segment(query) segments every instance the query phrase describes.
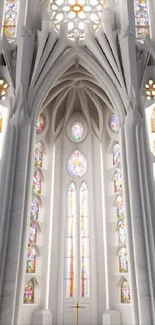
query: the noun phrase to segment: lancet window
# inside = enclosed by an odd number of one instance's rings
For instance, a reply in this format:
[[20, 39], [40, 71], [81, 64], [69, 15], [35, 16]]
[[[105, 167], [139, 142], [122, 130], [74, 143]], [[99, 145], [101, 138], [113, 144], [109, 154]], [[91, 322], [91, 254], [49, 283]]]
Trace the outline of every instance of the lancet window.
[[[66, 259], [66, 297], [74, 297], [76, 288], [75, 285], [75, 280], [77, 272], [80, 266], [80, 297], [89, 297], [89, 262], [90, 258], [89, 247], [89, 241], [88, 212], [88, 191], [86, 183], [82, 182], [78, 193], [76, 189], [75, 185], [72, 181], [68, 189], [68, 214], [66, 220], [66, 246], [67, 250]], [[80, 261], [78, 261], [76, 252], [78, 251], [80, 252]], [[76, 241], [76, 233], [78, 233], [78, 237]], [[79, 195], [79, 203], [77, 198]], [[79, 211], [77, 216], [76, 211]]]
[[19, 0], [5, 0], [4, 5], [3, 15], [2, 26], [1, 35], [5, 34], [8, 39], [11, 39], [16, 37], [17, 31], [18, 14], [19, 10]]
[[136, 35], [136, 37], [139, 39], [145, 39], [147, 35], [148, 37], [150, 34], [150, 23], [149, 12], [148, 1], [146, 0], [134, 0], [135, 16]]
[[[127, 273], [128, 273], [128, 258], [126, 242], [126, 236], [125, 213], [124, 203], [123, 188], [122, 175], [121, 166], [121, 150], [119, 142], [114, 141], [112, 148], [112, 164], [114, 171], [113, 175], [114, 193], [116, 196], [115, 203], [116, 211], [115, 209], [116, 217], [116, 230], [118, 234], [118, 247], [117, 245], [118, 265], [117, 274]], [[113, 113], [110, 117], [110, 129], [112, 133], [110, 133], [113, 140], [118, 139], [119, 133], [119, 124], [117, 116]], [[120, 302], [123, 303], [130, 302], [130, 293], [129, 284], [126, 279], [121, 285], [121, 297]]]
[[[36, 143], [34, 149], [34, 172], [32, 186], [32, 199], [30, 213], [30, 223], [28, 241], [27, 255], [26, 264], [26, 274], [32, 274], [37, 277], [38, 269], [38, 265], [37, 263], [39, 251], [39, 241], [38, 243], [39, 232], [41, 231], [40, 220], [40, 210], [42, 205], [41, 198], [43, 191], [42, 192], [43, 186], [43, 170], [42, 172], [43, 167], [44, 157], [45, 151], [43, 141], [41, 140]], [[24, 304], [33, 304], [35, 301], [35, 285], [36, 281], [34, 276], [30, 281], [28, 281], [25, 287], [24, 296]], [[41, 117], [38, 116], [36, 124], [36, 136], [39, 132], [39, 138], [41, 133], [44, 134], [45, 122], [45, 117], [42, 113]]]
[[[89, 229], [89, 220], [88, 197], [88, 189], [86, 181], [83, 180], [87, 172], [87, 160], [84, 154], [78, 149], [73, 152], [67, 162], [67, 170], [68, 174], [72, 179], [69, 185], [67, 192], [67, 206], [66, 229], [66, 253], [65, 257], [66, 269], [66, 298], [88, 298], [90, 295], [90, 290], [89, 286], [90, 278], [89, 269], [90, 257], [89, 244], [90, 246]], [[77, 120], [71, 123], [72, 119], [69, 121], [67, 131], [69, 140], [75, 143], [80, 141], [84, 139], [85, 134], [86, 130], [86, 126], [83, 122], [81, 117], [81, 120]], [[75, 180], [79, 178], [83, 179], [82, 180], [81, 184]], [[80, 270], [80, 278], [78, 276]]]

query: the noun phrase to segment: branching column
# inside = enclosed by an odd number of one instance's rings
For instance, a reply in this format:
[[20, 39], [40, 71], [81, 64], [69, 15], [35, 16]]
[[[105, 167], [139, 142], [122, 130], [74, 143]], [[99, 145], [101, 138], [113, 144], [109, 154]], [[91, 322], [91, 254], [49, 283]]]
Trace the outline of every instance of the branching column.
[[15, 323], [16, 312], [15, 308], [18, 297], [18, 285], [20, 281], [19, 272], [20, 258], [23, 236], [23, 226], [26, 209], [25, 200], [28, 190], [27, 188], [28, 166], [30, 150], [31, 132], [32, 127], [29, 123], [29, 119], [27, 115], [22, 112], [22, 107], [19, 114], [15, 114], [10, 121], [10, 139], [8, 139], [8, 148], [9, 152], [7, 157], [6, 152], [7, 162], [4, 157], [3, 163], [7, 164], [7, 168], [4, 168], [6, 175], [6, 181], [4, 185], [4, 190], [5, 194], [2, 209], [1, 219], [3, 226], [3, 249], [4, 247], [3, 256], [4, 268], [2, 274], [3, 287], [1, 293], [1, 302], [0, 323], [10, 325]]
[[152, 284], [153, 276], [153, 267], [151, 260], [151, 249], [149, 241], [152, 239], [152, 246], [153, 244], [153, 236], [151, 226], [151, 217], [149, 208], [150, 204], [148, 196], [148, 183], [147, 170], [145, 170], [146, 158], [144, 147], [145, 147], [145, 143], [144, 139], [145, 135], [144, 120], [137, 112], [131, 112], [126, 116], [124, 125], [121, 129], [122, 152], [123, 162], [123, 167], [126, 208], [126, 218], [128, 238], [129, 262], [131, 293], [131, 302], [133, 306], [134, 324], [139, 325], [150, 325], [154, 324], [154, 292]]

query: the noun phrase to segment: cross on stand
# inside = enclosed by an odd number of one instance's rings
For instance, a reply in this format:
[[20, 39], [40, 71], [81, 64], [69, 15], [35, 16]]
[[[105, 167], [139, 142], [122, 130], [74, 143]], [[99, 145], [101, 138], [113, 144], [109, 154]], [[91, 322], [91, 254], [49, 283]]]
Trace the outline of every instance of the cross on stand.
[[76, 325], [78, 325], [78, 318], [79, 308], [86, 308], [83, 306], [79, 306], [79, 302], [77, 301], [75, 306], [70, 307], [73, 308], [75, 308], [77, 310], [76, 319]]

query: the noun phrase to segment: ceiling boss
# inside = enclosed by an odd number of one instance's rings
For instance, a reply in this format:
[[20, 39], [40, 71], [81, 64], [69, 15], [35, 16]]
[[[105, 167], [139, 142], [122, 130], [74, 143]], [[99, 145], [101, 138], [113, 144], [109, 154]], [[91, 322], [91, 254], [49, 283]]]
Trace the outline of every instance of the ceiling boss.
[[84, 36], [84, 23], [91, 23], [92, 27], [96, 33], [100, 27], [101, 23], [101, 13], [104, 6], [104, 0], [50, 0], [48, 8], [52, 22], [52, 25], [56, 32], [59, 32], [60, 26], [63, 22], [67, 22], [68, 26], [68, 37], [73, 40], [77, 37], [83, 40]]

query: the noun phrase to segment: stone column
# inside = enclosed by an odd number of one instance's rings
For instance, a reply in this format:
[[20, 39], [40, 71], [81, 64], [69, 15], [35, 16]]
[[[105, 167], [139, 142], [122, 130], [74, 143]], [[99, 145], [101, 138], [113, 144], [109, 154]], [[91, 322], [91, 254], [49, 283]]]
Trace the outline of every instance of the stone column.
[[[23, 225], [25, 214], [25, 203], [27, 184], [28, 164], [30, 152], [31, 131], [32, 127], [29, 123], [29, 119], [27, 114], [21, 106], [19, 111], [14, 114], [10, 121], [10, 136], [8, 140], [8, 147], [5, 151], [6, 161], [4, 156], [3, 164], [8, 168], [3, 167], [6, 173], [4, 188], [4, 201], [2, 207], [2, 213], [1, 217], [2, 225], [1, 232], [3, 243], [2, 248], [4, 248], [2, 262], [3, 260], [3, 266], [1, 279], [3, 282], [3, 288], [1, 292], [1, 302], [0, 323], [10, 325], [16, 323], [15, 319], [16, 313], [17, 292], [19, 277], [19, 266], [21, 250], [21, 246], [23, 233]], [[7, 149], [9, 153], [7, 158]]]
[[133, 308], [134, 324], [139, 325], [150, 325], [155, 324], [154, 315], [154, 308], [153, 304], [154, 299], [153, 280], [153, 266], [151, 260], [152, 259], [149, 242], [148, 233], [151, 235], [151, 217], [148, 211], [149, 201], [148, 197], [147, 177], [145, 167], [146, 158], [144, 149], [145, 145], [144, 137], [145, 137], [144, 119], [136, 112], [130, 111], [125, 118], [125, 124], [121, 129], [122, 157], [123, 161], [122, 163], [124, 184], [124, 188], [126, 211], [126, 221], [127, 227], [128, 247], [129, 269], [130, 278], [131, 296], [131, 301]]

